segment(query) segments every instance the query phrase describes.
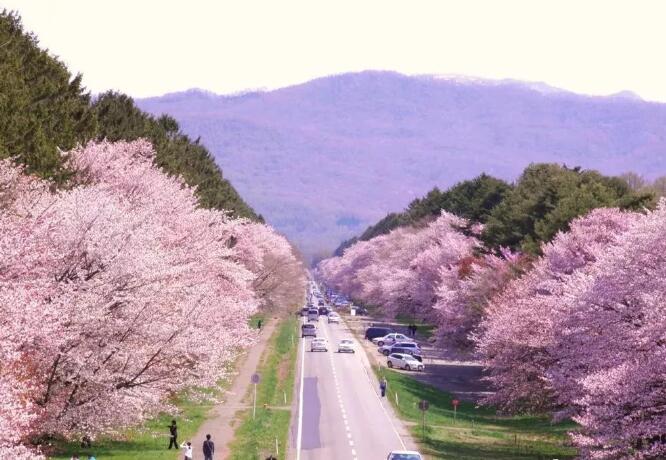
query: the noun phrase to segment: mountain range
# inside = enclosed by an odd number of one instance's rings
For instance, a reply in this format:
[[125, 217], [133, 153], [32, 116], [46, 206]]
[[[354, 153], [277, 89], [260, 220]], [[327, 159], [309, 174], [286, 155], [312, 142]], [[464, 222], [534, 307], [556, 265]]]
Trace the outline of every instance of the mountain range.
[[342, 240], [359, 233], [391, 211], [397, 211], [435, 186], [443, 188], [483, 172], [513, 181], [529, 162], [552, 162], [617, 174], [633, 170], [649, 179], [666, 173], [666, 104], [647, 102], [627, 92], [605, 97], [579, 95], [538, 83], [429, 76], [407, 76], [392, 72], [368, 71], [324, 77], [302, 84], [270, 91], [256, 91], [233, 95], [217, 95], [203, 90], [190, 90], [136, 101], [140, 108], [154, 114], [168, 113], [178, 120], [182, 130], [208, 147], [228, 178], [250, 205], [301, 248], [306, 256], [314, 257], [330, 253]]

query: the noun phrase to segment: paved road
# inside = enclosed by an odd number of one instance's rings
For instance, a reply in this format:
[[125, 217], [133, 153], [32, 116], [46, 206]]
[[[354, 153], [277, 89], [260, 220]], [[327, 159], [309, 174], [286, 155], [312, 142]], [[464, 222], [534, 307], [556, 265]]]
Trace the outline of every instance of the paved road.
[[[411, 444], [405, 437], [404, 428], [393, 416], [387, 401], [379, 398], [377, 383], [371, 371], [362, 347], [356, 343], [356, 354], [336, 353], [338, 341], [344, 338], [354, 338], [344, 324], [328, 324], [326, 318], [321, 317], [318, 324], [318, 336], [328, 338], [329, 352], [309, 352], [310, 338], [301, 339], [302, 381], [297, 382], [302, 386], [303, 398], [300, 450], [295, 458], [305, 460], [343, 459], [362, 460], [385, 459], [390, 450], [406, 448], [404, 442]], [[299, 446], [297, 429], [295, 445]]]

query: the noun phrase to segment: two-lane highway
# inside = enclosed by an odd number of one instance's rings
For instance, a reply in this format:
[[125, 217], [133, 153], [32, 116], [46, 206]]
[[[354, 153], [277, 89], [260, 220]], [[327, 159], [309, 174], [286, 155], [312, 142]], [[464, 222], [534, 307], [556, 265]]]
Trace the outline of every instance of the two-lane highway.
[[[405, 448], [404, 440], [400, 435], [403, 431], [400, 421], [393, 418], [387, 401], [380, 399], [378, 385], [371, 371], [362, 347], [357, 342], [344, 324], [328, 324], [326, 316], [321, 316], [317, 326], [317, 336], [328, 339], [329, 352], [309, 352], [310, 338], [302, 339], [300, 354], [299, 407], [295, 443], [297, 460], [359, 459], [363, 460], [384, 459], [391, 450]], [[337, 353], [337, 345], [344, 337], [355, 341], [356, 353]]]

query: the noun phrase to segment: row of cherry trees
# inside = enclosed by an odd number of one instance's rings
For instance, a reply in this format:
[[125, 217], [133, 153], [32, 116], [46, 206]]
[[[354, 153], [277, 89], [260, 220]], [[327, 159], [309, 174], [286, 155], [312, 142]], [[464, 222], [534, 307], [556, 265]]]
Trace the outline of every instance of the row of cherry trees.
[[53, 191], [45, 181], [30, 177], [7, 160], [0, 163], [0, 457], [31, 458], [36, 454], [24, 448], [25, 440], [54, 435], [70, 437], [113, 432], [139, 422], [159, 410], [169, 409], [168, 397], [177, 391], [195, 386], [209, 386], [225, 375], [226, 364], [243, 348], [251, 344], [255, 336], [247, 326], [250, 315], [263, 304], [279, 303], [284, 284], [303, 279], [303, 268], [285, 239], [264, 225], [229, 217], [223, 212], [200, 208], [194, 193], [179, 178], [167, 176], [153, 165], [153, 148], [147, 141], [98, 143], [66, 153], [67, 165], [74, 173], [70, 188]]
[[550, 412], [556, 419], [573, 418], [582, 427], [571, 436], [584, 458], [605, 459], [636, 458], [654, 459], [666, 456], [666, 201], [654, 211], [641, 214], [601, 208], [571, 222], [569, 230], [543, 246], [543, 256], [531, 261], [515, 254], [487, 255], [474, 236], [461, 233], [465, 223], [446, 213], [432, 223], [421, 228], [402, 229], [350, 247], [341, 257], [322, 261], [318, 272], [327, 282], [361, 301], [380, 306], [389, 314], [416, 306], [421, 314], [437, 321], [440, 345], [474, 352], [486, 364], [496, 391], [486, 402], [508, 412]]

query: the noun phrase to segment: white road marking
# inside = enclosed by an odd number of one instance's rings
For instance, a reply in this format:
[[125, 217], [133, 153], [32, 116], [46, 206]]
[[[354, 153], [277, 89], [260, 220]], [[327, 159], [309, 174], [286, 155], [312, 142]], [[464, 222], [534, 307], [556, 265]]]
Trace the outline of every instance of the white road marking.
[[[381, 407], [393, 430], [400, 442], [402, 449], [406, 449], [405, 444], [397, 430], [393, 421], [388, 412], [384, 406], [381, 396], [377, 393], [376, 388], [374, 391], [375, 395], [378, 399]], [[364, 372], [372, 387], [374, 388], [374, 383], [371, 378], [367, 370], [365, 365], [363, 365]]]
[[305, 347], [302, 343], [301, 350], [301, 377], [300, 381], [299, 402], [299, 408], [298, 417], [299, 417], [297, 433], [297, 443], [296, 460], [300, 460], [300, 457], [302, 445], [302, 437], [303, 415], [303, 405], [304, 383], [305, 352]]

